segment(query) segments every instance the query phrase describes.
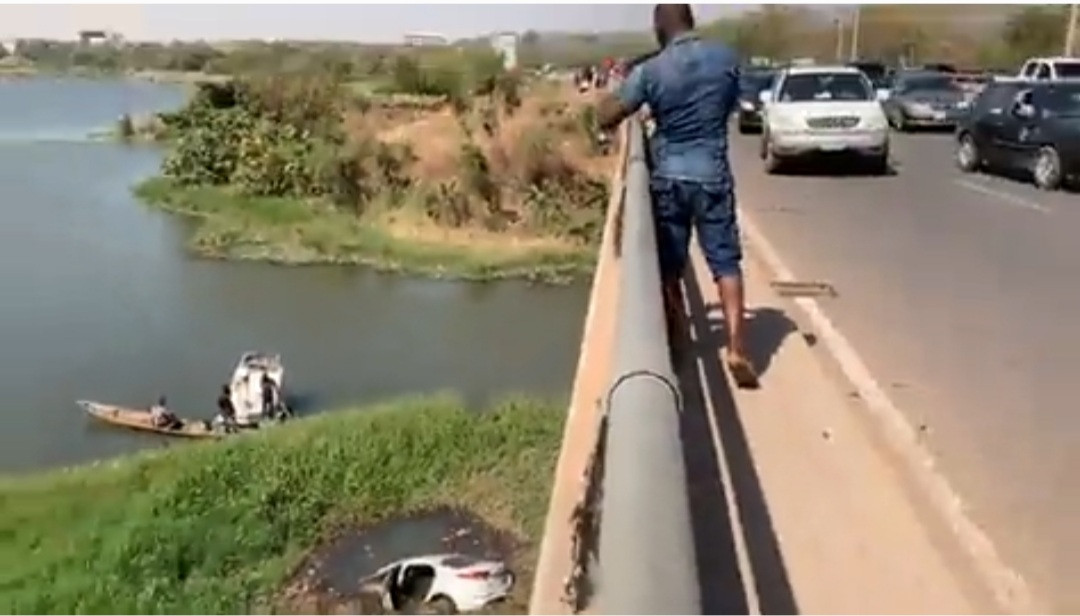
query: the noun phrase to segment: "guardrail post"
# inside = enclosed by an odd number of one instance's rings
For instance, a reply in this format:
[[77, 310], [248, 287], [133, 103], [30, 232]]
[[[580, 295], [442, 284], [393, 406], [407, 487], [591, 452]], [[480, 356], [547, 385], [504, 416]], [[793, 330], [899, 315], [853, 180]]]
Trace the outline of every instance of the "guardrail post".
[[681, 399], [671, 363], [663, 308], [643, 127], [637, 119], [631, 119], [624, 193], [620, 293], [618, 308], [613, 378], [607, 401], [607, 428], [599, 537], [596, 614], [701, 614], [700, 593], [680, 429]]

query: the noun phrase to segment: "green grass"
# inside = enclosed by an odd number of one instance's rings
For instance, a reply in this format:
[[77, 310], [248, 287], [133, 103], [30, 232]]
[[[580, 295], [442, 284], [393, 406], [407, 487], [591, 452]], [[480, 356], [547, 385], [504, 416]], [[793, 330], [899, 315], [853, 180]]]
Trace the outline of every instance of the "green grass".
[[318, 416], [258, 434], [244, 435], [225, 442], [185, 445], [91, 466], [0, 480], [0, 613], [264, 613], [273, 607], [275, 595], [307, 550], [334, 528], [348, 522], [371, 522], [440, 505], [465, 506], [498, 527], [518, 533], [534, 550], [542, 525], [563, 422], [562, 407], [521, 399], [506, 401], [483, 413], [469, 412], [449, 396], [398, 401], [369, 408]]
[[220, 187], [180, 187], [165, 178], [154, 177], [135, 187], [135, 194], [148, 204], [195, 219], [197, 223], [189, 242], [189, 248], [198, 255], [211, 258], [266, 261], [281, 264], [345, 264], [364, 265], [382, 270], [444, 278], [479, 280], [522, 278], [552, 283], [565, 282], [589, 274], [596, 258], [589, 249], [479, 250], [471, 247], [400, 239], [381, 230], [378, 225], [324, 204], [284, 198], [261, 198], [241, 196]]

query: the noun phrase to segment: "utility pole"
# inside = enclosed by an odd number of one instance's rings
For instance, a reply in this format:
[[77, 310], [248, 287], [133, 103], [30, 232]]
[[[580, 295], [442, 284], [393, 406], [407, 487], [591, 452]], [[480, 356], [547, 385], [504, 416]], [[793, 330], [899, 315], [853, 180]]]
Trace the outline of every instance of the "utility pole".
[[856, 5], [853, 20], [851, 34], [850, 57], [850, 61], [856, 61], [858, 58], [858, 48], [860, 23], [861, 5]]
[[843, 58], [843, 39], [844, 32], [843, 23], [841, 19], [838, 18], [833, 21], [836, 28], [836, 44], [835, 59], [837, 62], [841, 62]]
[[1070, 7], [1064, 46], [1064, 56], [1072, 56], [1073, 52], [1076, 30], [1076, 26], [1078, 11], [1078, 4], [1071, 4]]

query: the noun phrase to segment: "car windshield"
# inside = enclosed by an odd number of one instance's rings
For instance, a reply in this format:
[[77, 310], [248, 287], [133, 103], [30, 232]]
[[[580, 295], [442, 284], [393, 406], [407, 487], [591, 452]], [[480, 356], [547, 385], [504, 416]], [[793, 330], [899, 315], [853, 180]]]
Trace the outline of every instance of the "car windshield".
[[929, 91], [938, 92], [947, 91], [954, 92], [958, 90], [958, 87], [951, 76], [945, 75], [935, 75], [931, 76], [907, 77], [901, 83], [900, 92]]
[[782, 102], [843, 101], [865, 101], [874, 100], [874, 94], [870, 89], [866, 80], [860, 73], [807, 73], [790, 75], [784, 80], [779, 99]]
[[756, 95], [761, 91], [771, 86], [774, 75], [770, 72], [748, 72], [741, 75], [740, 88], [744, 94], [752, 95]]
[[1080, 83], [1076, 86], [1064, 87], [1053, 87], [1047, 91], [1043, 102], [1044, 108], [1048, 115], [1055, 117], [1080, 117]]
[[1075, 78], [1080, 77], [1080, 62], [1055, 62], [1054, 66], [1057, 77], [1062, 78]]

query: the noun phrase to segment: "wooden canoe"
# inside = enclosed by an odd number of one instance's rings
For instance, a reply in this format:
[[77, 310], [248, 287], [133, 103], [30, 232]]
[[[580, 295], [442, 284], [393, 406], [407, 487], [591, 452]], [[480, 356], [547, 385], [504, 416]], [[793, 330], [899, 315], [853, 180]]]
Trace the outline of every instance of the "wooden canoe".
[[182, 425], [178, 428], [164, 428], [153, 425], [150, 411], [122, 407], [90, 401], [81, 400], [76, 402], [83, 410], [93, 417], [106, 423], [135, 430], [157, 433], [162, 435], [192, 438], [219, 438], [226, 435], [222, 432], [214, 430], [203, 421], [181, 419]]

